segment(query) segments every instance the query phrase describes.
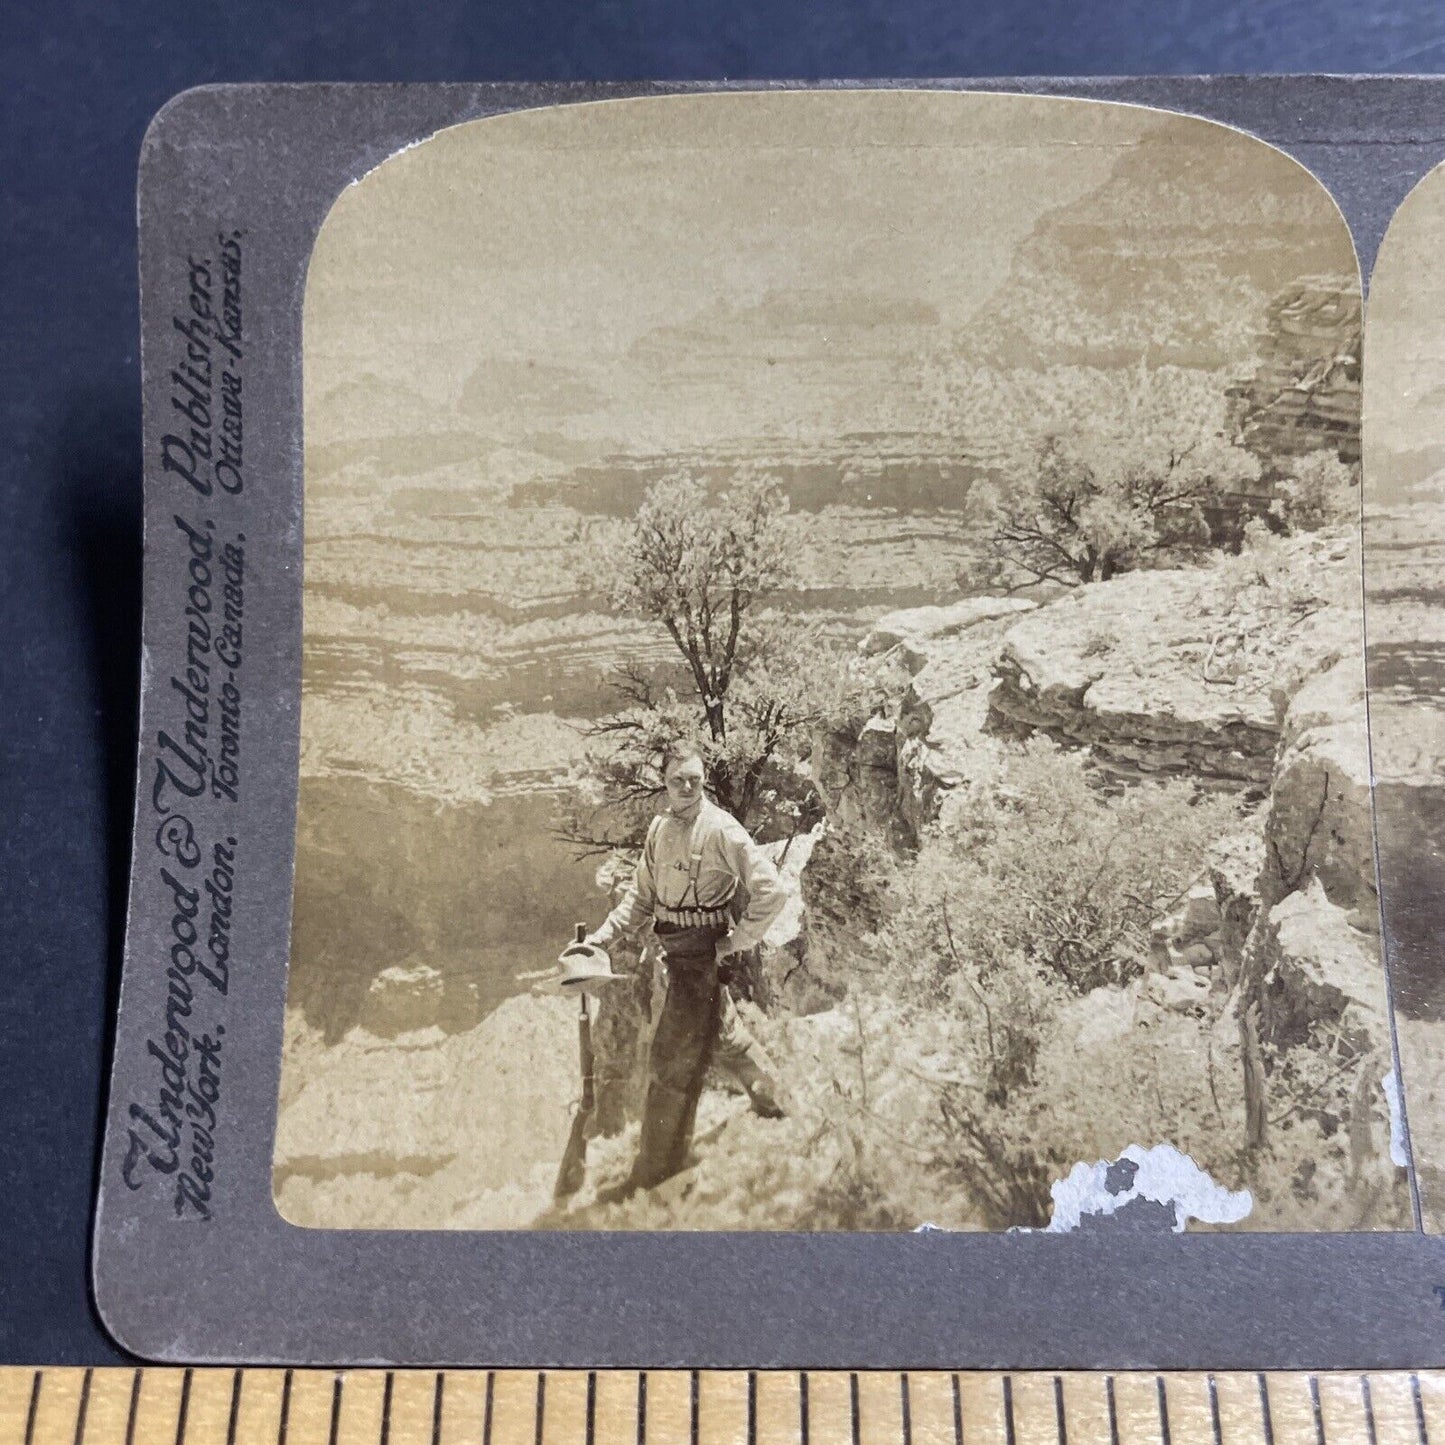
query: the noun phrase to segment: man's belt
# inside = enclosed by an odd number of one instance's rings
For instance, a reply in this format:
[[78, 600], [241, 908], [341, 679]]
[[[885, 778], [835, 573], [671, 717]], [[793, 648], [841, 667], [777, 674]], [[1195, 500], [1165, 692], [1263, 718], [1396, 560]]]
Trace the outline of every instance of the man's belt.
[[710, 909], [697, 908], [685, 909], [671, 909], [657, 904], [654, 909], [655, 920], [679, 927], [692, 928], [708, 928], [726, 925], [730, 922], [729, 910], [726, 906]]

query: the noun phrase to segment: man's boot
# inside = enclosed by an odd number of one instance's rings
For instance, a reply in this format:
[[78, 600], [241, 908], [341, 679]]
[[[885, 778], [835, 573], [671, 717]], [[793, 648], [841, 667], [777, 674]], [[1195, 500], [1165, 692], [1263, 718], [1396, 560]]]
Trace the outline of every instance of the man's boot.
[[747, 1093], [754, 1113], [764, 1118], [774, 1119], [784, 1117], [787, 1113], [780, 1103], [769, 1060], [762, 1047], [744, 1023], [728, 990], [721, 989], [718, 1033], [715, 1056], [718, 1067], [733, 1078]]
[[749, 1055], [742, 1055], [731, 1061], [731, 1071], [748, 1095], [753, 1112], [762, 1118], [777, 1119], [785, 1117], [787, 1113], [778, 1101], [775, 1082], [769, 1073], [762, 1068]]
[[648, 1090], [640, 1134], [638, 1154], [627, 1181], [630, 1190], [651, 1189], [676, 1173], [684, 1166], [690, 1133], [689, 1123], [695, 1106], [688, 1093], [660, 1083], [654, 1078]]

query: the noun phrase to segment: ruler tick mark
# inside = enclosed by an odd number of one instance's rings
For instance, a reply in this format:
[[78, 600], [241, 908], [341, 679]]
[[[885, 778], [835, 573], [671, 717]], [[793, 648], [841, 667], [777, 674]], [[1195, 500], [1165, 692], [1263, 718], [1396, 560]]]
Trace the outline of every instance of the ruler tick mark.
[[43, 1372], [40, 1368], [34, 1371], [29, 1402], [24, 1440], [26, 1445], [32, 1445], [40, 1395], [43, 1377]]
[[133, 1445], [139, 1398], [142, 1382], [142, 1371], [138, 1368], [134, 1371], [128, 1409], [127, 1422], [125, 1436], [125, 1445]]
[[193, 1371], [190, 1367], [183, 1372], [182, 1385], [175, 1440], [175, 1445], [185, 1445], [186, 1428], [193, 1377]]
[[[258, 1405], [246, 1391], [247, 1376], [255, 1372], [261, 1396], [280, 1382], [279, 1413], [273, 1445], [286, 1445], [290, 1434], [295, 1371], [257, 1371], [234, 1367], [228, 1384], [223, 1370], [201, 1372], [198, 1367], [183, 1367], [163, 1373], [143, 1367], [130, 1370], [127, 1406], [125, 1370], [29, 1366], [11, 1369], [12, 1413], [9, 1417], [16, 1444], [37, 1445], [55, 1436], [70, 1445], [84, 1445], [102, 1429], [101, 1412], [117, 1414], [112, 1427], [117, 1445], [150, 1445], [151, 1426], [142, 1440], [138, 1408], [150, 1374], [157, 1373], [158, 1385], [147, 1398], [148, 1412], [160, 1414], [161, 1445], [190, 1445], [214, 1409], [219, 1418], [222, 1400], [211, 1396], [225, 1391], [225, 1428], [215, 1419], [214, 1438], [218, 1445], [258, 1445], [257, 1422], [240, 1418], [243, 1394], [252, 1415]], [[1072, 1391], [1077, 1384], [1098, 1404], [1094, 1391], [1102, 1380], [1109, 1431], [1099, 1430], [1100, 1445], [1119, 1445], [1131, 1422], [1121, 1419], [1116, 1377], [1103, 1372], [1071, 1382], [1063, 1372], [998, 1373], [992, 1377], [1000, 1391], [984, 1414], [1001, 1405], [1001, 1418], [991, 1415], [1000, 1445], [1039, 1445], [1030, 1432], [1034, 1416], [1052, 1391], [1056, 1445], [1085, 1445], [1080, 1432], [1088, 1433], [1081, 1418], [1070, 1413], [1077, 1403]], [[1207, 1445], [1229, 1445], [1232, 1438], [1223, 1430], [1223, 1407], [1232, 1401], [1234, 1388], [1248, 1377], [1199, 1371], [1171, 1377], [1182, 1391], [1179, 1420], [1172, 1419], [1170, 1378], [1165, 1372], [1152, 1372], [1157, 1410], [1154, 1445], [1183, 1445], [1184, 1434]], [[416, 1378], [400, 1382], [408, 1391], [413, 1384], [423, 1391], [426, 1373], [431, 1375], [430, 1431], [424, 1424], [422, 1398], [414, 1401], [418, 1417], [413, 1425], [409, 1405], [405, 1429], [400, 1415], [396, 1428], [406, 1439], [393, 1433], [391, 1415], [396, 1398], [397, 1370], [379, 1370], [369, 1376], [374, 1387], [377, 1373], [384, 1377], [375, 1445], [441, 1445], [456, 1433], [461, 1396], [448, 1389], [448, 1370], [409, 1371]], [[297, 1429], [320, 1442], [336, 1445], [358, 1427], [354, 1420], [344, 1437], [341, 1428], [348, 1369], [302, 1371], [308, 1424], [296, 1416]], [[864, 1445], [862, 1385], [863, 1370], [837, 1370], [821, 1372], [796, 1371], [798, 1394], [798, 1435], [795, 1445], [812, 1445], [811, 1386], [814, 1372], [834, 1392], [847, 1380], [848, 1432], [831, 1445]], [[1349, 1373], [1321, 1375], [1300, 1370], [1281, 1377], [1290, 1388], [1294, 1404], [1304, 1406], [1293, 1394], [1302, 1385], [1307, 1389], [1313, 1432], [1303, 1418], [1305, 1445], [1338, 1445], [1341, 1421], [1325, 1415], [1323, 1381], [1329, 1379], [1332, 1389], [1348, 1389]], [[893, 1432], [895, 1445], [920, 1445], [913, 1408], [914, 1380], [911, 1371], [887, 1371], [896, 1380], [898, 1417], [886, 1403], [886, 1381], [876, 1376], [869, 1380], [885, 1390], [878, 1402], [882, 1416], [869, 1407], [869, 1435]], [[603, 1370], [582, 1370], [559, 1372], [567, 1396], [582, 1404], [572, 1391], [585, 1381], [585, 1425], [570, 1445], [609, 1445], [604, 1418], [599, 1426], [599, 1392], [607, 1376]], [[1380, 1380], [1367, 1372], [1355, 1372], [1362, 1417], [1360, 1445], [1388, 1445], [1392, 1438], [1374, 1398]], [[762, 1370], [743, 1368], [731, 1374], [732, 1387], [744, 1387], [746, 1430], [739, 1432], [734, 1445], [760, 1445]], [[1258, 1398], [1258, 1423], [1240, 1421], [1244, 1434], [1236, 1445], [1276, 1445], [1271, 1380], [1266, 1372], [1254, 1372]], [[965, 1431], [962, 1371], [947, 1371], [952, 1404], [952, 1429], [940, 1418], [943, 1435], [929, 1445], [982, 1445], [971, 1426]], [[1427, 1370], [1383, 1377], [1386, 1384], [1408, 1380], [1415, 1430], [1415, 1445], [1432, 1445], [1424, 1393], [1427, 1379], [1433, 1388], [1437, 1377]], [[688, 1370], [689, 1426], [686, 1437], [679, 1432], [680, 1445], [710, 1445], [701, 1427], [701, 1403], [707, 1370]], [[535, 1417], [531, 1445], [557, 1444], [547, 1422], [547, 1393], [552, 1369], [536, 1370]], [[484, 1407], [474, 1445], [504, 1445], [494, 1435], [496, 1371], [477, 1370], [473, 1377], [485, 1375]], [[636, 1445], [647, 1445], [648, 1371], [636, 1372]], [[1197, 1417], [1201, 1386], [1208, 1402], [1209, 1434], [1189, 1422]], [[1016, 1389], [1021, 1380], [1026, 1387], [1025, 1416], [1020, 1420]], [[1125, 1383], [1147, 1389], [1148, 1373], [1129, 1377]], [[944, 1380], [941, 1372], [927, 1390], [927, 1404]], [[328, 1407], [325, 1403], [325, 1375], [333, 1376]], [[1146, 1419], [1142, 1424], [1141, 1444], [1151, 1438]], [[323, 1392], [315, 1401], [308, 1400], [313, 1385]], [[947, 1409], [942, 1397], [928, 1407]], [[1172, 1439], [1176, 1428], [1183, 1432], [1178, 1443]], [[346, 1409], [359, 1408], [359, 1396]]]
[[290, 1407], [293, 1383], [294, 1370], [287, 1368], [283, 1380], [282, 1402], [281, 1407], [278, 1434], [278, 1445], [286, 1445], [288, 1436]]
[[238, 1425], [239, 1408], [244, 1377], [243, 1371], [238, 1368], [233, 1372], [232, 1390], [229, 1409], [226, 1439], [226, 1445], [235, 1445]]
[[93, 1372], [92, 1368], [87, 1368], [83, 1374], [75, 1431], [73, 1439], [75, 1445], [81, 1445], [84, 1438], [85, 1425], [92, 1382]]

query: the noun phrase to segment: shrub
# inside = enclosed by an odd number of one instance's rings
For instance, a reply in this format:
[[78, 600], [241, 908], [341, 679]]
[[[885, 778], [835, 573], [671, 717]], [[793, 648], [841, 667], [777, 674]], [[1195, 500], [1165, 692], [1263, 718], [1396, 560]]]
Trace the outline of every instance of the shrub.
[[1316, 531], [1344, 524], [1358, 524], [1360, 508], [1359, 467], [1341, 462], [1333, 451], [1316, 451], [1294, 460], [1288, 474], [1277, 483], [1271, 514], [1288, 532]]
[[[958, 1046], [958, 1075], [940, 1087], [933, 1124], [936, 1166], [974, 1201], [988, 1227], [1042, 1226], [1051, 1212], [1049, 1187], [1089, 1138], [1089, 1099], [1060, 1097], [1057, 1079], [1040, 1077], [1041, 1054], [1058, 1036], [1058, 1017], [1070, 1001], [1101, 987], [1126, 985], [1143, 971], [1148, 957], [1150, 925], [1174, 907], [1204, 870], [1209, 845], [1238, 825], [1237, 805], [1220, 795], [1201, 795], [1185, 782], [1138, 787], [1111, 797], [1092, 786], [1085, 760], [1040, 740], [1025, 745], [1010, 760], [999, 783], [962, 799], [950, 832], [929, 839], [896, 885], [896, 905], [872, 945], [886, 962], [887, 985], [915, 1011], [948, 1018]], [[1171, 1119], [1153, 1121], [1160, 1137], [1169, 1137]]]
[[1091, 784], [1086, 759], [1035, 739], [1012, 756], [999, 783], [963, 797], [948, 833], [927, 841], [905, 886], [892, 940], [913, 987], [925, 995], [961, 976], [980, 986], [1002, 975], [1018, 980], [1030, 972], [1073, 993], [1128, 981], [1141, 973], [1148, 956], [1148, 926], [1174, 906], [1203, 871], [1209, 846], [1237, 824], [1237, 806], [1223, 795], [1202, 795], [1185, 782], [1142, 785], [1109, 797]]
[[1030, 421], [1013, 440], [993, 485], [988, 533], [992, 564], [1011, 585], [1058, 584], [1071, 587], [1111, 578], [1137, 568], [1175, 565], [1200, 555], [1212, 543], [1206, 514], [1221, 496], [1247, 486], [1260, 474], [1257, 460], [1225, 434], [1225, 391], [1220, 378], [1169, 366], [1141, 367], [1134, 373], [1105, 380], [1085, 373], [1086, 389], [1051, 398], [1049, 403], [1028, 413]]

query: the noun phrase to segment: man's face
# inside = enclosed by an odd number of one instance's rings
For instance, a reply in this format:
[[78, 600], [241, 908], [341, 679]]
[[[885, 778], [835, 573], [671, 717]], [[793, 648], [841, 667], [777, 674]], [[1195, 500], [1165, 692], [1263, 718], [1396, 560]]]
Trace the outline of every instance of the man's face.
[[700, 759], [695, 757], [669, 764], [664, 772], [664, 781], [670, 805], [674, 810], [684, 810], [700, 800], [703, 794], [704, 770]]

